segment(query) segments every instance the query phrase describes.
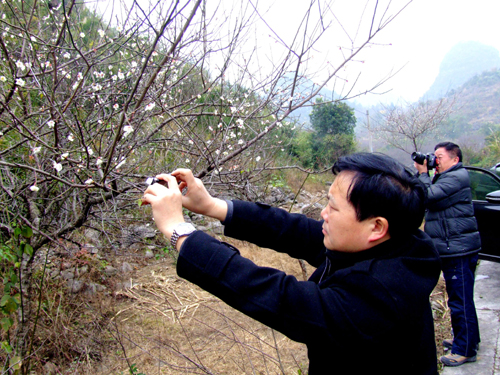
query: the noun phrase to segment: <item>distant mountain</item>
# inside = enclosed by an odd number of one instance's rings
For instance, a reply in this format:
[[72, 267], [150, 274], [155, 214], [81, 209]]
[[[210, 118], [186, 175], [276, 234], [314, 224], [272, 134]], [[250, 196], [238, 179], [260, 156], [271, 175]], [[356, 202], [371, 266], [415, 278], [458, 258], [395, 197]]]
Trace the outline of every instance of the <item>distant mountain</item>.
[[495, 48], [478, 42], [471, 41], [460, 43], [454, 46], [445, 56], [440, 66], [439, 73], [433, 84], [423, 97], [422, 100], [432, 100], [444, 97], [448, 92], [459, 87], [474, 76], [495, 68], [500, 68], [500, 52]]
[[493, 69], [476, 75], [470, 79], [460, 87], [450, 92], [449, 97], [456, 95], [457, 99], [454, 112], [449, 117], [447, 122], [443, 128], [443, 132], [450, 137], [457, 138], [465, 136], [469, 137], [474, 134], [481, 134], [483, 137], [491, 132], [495, 126], [500, 126], [500, 69]]

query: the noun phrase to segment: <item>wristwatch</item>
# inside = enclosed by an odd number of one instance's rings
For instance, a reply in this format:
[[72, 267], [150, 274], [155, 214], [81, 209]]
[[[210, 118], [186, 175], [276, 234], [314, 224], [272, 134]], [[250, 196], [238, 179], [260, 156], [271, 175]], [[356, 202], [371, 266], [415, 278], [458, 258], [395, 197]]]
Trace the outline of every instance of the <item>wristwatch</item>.
[[192, 224], [183, 222], [176, 225], [173, 231], [173, 233], [171, 237], [171, 246], [175, 249], [176, 249], [176, 245], [179, 238], [190, 235], [192, 233], [197, 230], [196, 229]]

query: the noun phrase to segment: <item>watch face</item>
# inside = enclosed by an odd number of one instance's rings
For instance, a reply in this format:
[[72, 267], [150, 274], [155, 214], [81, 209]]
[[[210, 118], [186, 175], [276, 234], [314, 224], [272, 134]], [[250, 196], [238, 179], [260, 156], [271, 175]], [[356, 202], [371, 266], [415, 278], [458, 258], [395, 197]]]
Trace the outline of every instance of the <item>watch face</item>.
[[175, 227], [175, 231], [179, 237], [183, 235], [188, 234], [196, 230], [192, 224], [188, 223], [181, 223]]

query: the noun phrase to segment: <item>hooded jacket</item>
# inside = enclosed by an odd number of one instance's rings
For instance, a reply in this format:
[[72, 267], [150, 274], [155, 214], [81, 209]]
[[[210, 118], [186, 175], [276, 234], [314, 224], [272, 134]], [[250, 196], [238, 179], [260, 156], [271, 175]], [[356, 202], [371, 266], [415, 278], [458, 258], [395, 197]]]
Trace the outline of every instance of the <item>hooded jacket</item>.
[[434, 176], [432, 183], [428, 173], [420, 174], [419, 179], [428, 187], [427, 211], [425, 217], [425, 232], [432, 238], [441, 257], [452, 257], [468, 255], [478, 253], [481, 248], [480, 236], [478, 229], [473, 207], [469, 176], [467, 171], [460, 162], [447, 170]]
[[[199, 231], [194, 232], [182, 244], [177, 264], [178, 275], [200, 286], [240, 311], [295, 340], [307, 344], [309, 360], [309, 374], [365, 374], [372, 373], [395, 374], [438, 374], [432, 314], [428, 298], [438, 280], [440, 271], [439, 257], [429, 237], [420, 230], [403, 238], [391, 239], [370, 249], [356, 253], [343, 253], [327, 250], [323, 244], [322, 222], [265, 205], [233, 200], [234, 208], [231, 219], [225, 221], [225, 235], [286, 253], [293, 257], [306, 260], [317, 269], [308, 281], [301, 281], [276, 269], [258, 266], [240, 255], [238, 250]], [[408, 356], [417, 360], [408, 362]]]

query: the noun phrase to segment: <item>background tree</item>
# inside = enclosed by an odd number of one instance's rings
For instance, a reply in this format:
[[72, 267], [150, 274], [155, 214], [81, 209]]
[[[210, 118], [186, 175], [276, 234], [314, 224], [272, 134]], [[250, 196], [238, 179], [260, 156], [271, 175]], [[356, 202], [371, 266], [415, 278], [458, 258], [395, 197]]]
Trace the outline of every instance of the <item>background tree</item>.
[[354, 128], [356, 124], [356, 119], [353, 109], [343, 102], [324, 102], [320, 99], [317, 99], [310, 116], [311, 127], [311, 131], [301, 131], [294, 140], [291, 148], [293, 154], [297, 156], [303, 165], [309, 168], [329, 168], [340, 156], [352, 153], [355, 149], [355, 139]]
[[452, 111], [457, 97], [453, 97], [434, 101], [419, 102], [414, 104], [408, 103], [384, 107], [382, 113], [383, 117], [383, 121], [376, 126], [375, 132], [392, 146], [400, 150], [410, 153], [417, 151], [421, 151], [424, 143], [437, 135], [439, 127]]

